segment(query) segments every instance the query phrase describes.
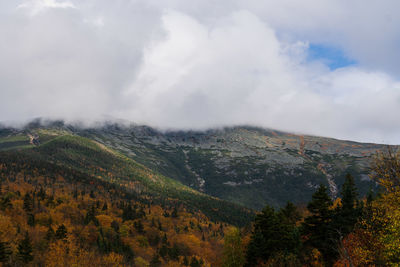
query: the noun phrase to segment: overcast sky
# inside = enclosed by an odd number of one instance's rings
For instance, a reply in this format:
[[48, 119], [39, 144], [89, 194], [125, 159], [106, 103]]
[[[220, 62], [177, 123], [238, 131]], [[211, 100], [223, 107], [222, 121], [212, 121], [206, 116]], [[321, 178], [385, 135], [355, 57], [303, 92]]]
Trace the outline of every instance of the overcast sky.
[[400, 2], [396, 0], [279, 0], [217, 0], [114, 0], [15, 0], [0, 2], [0, 122], [22, 122], [38, 117], [57, 119], [95, 121], [107, 119], [121, 119], [163, 128], [198, 129], [220, 126], [248, 124], [295, 132], [362, 141], [400, 144]]

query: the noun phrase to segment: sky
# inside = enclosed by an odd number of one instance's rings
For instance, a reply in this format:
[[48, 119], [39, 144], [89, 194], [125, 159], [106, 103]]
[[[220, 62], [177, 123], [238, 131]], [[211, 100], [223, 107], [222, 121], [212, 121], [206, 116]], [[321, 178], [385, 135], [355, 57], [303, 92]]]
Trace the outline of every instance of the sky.
[[14, 0], [0, 2], [0, 121], [7, 124], [22, 123], [38, 117], [90, 123], [107, 120], [123, 120], [165, 129], [202, 129], [246, 124], [293, 132], [369, 142], [400, 144], [400, 21], [398, 0], [302, 0], [264, 0], [190, 0]]

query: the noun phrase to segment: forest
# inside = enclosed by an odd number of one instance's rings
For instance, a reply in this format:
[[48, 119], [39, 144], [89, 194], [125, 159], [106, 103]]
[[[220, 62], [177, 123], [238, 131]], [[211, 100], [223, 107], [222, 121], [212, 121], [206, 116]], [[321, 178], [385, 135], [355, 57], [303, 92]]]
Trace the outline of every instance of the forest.
[[240, 214], [229, 217], [208, 216], [200, 210], [196, 210], [192, 204], [173, 197], [159, 197], [130, 188], [126, 183], [117, 183], [101, 178], [101, 173], [107, 171], [99, 166], [91, 174], [73, 166], [71, 158], [63, 159], [72, 165], [61, 165], [47, 159], [40, 159], [41, 154], [0, 152], [0, 262], [2, 266], [233, 266], [398, 266], [400, 262], [400, 163], [400, 155], [389, 151], [377, 155], [371, 166], [371, 178], [379, 184], [379, 192], [371, 192], [365, 197], [359, 196], [352, 175], [347, 175], [338, 199], [331, 199], [326, 186], [319, 185], [308, 204], [297, 206], [289, 202], [279, 210], [267, 205], [248, 225], [236, 217]]
[[173, 200], [155, 203], [150, 197], [137, 198], [137, 195], [113, 184], [57, 166], [44, 170], [27, 162], [19, 161], [6, 161], [4, 157], [0, 165], [1, 188], [0, 199], [0, 262], [5, 266], [169, 266], [217, 266], [221, 264], [219, 257], [223, 248], [223, 237], [229, 226], [225, 223], [213, 222], [200, 212], [188, 211], [185, 206]]
[[241, 255], [235, 259], [231, 256], [231, 262], [237, 262], [237, 264], [228, 263], [224, 266], [336, 266], [400, 266], [400, 154], [389, 151], [377, 154], [371, 166], [371, 178], [379, 184], [379, 190], [375, 195], [372, 191], [364, 198], [360, 198], [352, 176], [348, 174], [341, 190], [339, 198], [332, 200], [325, 186], [321, 185], [312, 196], [312, 200], [303, 208], [297, 207], [290, 203], [278, 210], [268, 206], [263, 209], [261, 213], [257, 214], [249, 239], [245, 244], [246, 248]]

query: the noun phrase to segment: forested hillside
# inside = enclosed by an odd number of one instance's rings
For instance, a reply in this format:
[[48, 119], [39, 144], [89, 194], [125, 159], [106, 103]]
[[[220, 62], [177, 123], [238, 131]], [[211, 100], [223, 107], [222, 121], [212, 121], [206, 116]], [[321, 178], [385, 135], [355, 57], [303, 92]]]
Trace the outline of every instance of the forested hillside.
[[[311, 200], [306, 207], [297, 207], [290, 203], [278, 210], [267, 205], [256, 217], [249, 237], [246, 232], [242, 232], [242, 242], [238, 234], [236, 240], [237, 247], [246, 247], [242, 250], [232, 254], [226, 259], [231, 265], [226, 266], [266, 266], [270, 267], [281, 266], [330, 266], [339, 267], [362, 266], [400, 266], [400, 215], [399, 211], [400, 203], [400, 153], [392, 153], [390, 150], [377, 156], [371, 166], [371, 177], [380, 185], [381, 191], [377, 194], [371, 191], [366, 198], [359, 198], [358, 190], [351, 175], [347, 175], [343, 186], [338, 198], [332, 199], [329, 195], [327, 188], [322, 184], [314, 193]], [[232, 245], [230, 251], [234, 251]], [[228, 244], [236, 243], [230, 241]], [[228, 240], [225, 240], [226, 247]]]
[[330, 197], [337, 197], [347, 173], [352, 173], [361, 196], [366, 195], [370, 187], [376, 184], [369, 179], [369, 167], [372, 155], [378, 151], [386, 150], [386, 145], [360, 143], [313, 136], [307, 136], [253, 127], [235, 127], [197, 131], [161, 131], [150, 127], [130, 124], [104, 123], [95, 127], [85, 127], [58, 122], [43, 123], [37, 120], [23, 129], [29, 133], [48, 131], [59, 131], [84, 137], [102, 144], [147, 167], [200, 192], [254, 209], [260, 210], [267, 204], [277, 208], [285, 205], [288, 200], [298, 204], [306, 204], [319, 184], [327, 185]]
[[[227, 228], [227, 224], [210, 219], [182, 200], [167, 197], [159, 198], [139, 193], [122, 184], [114, 183], [97, 178], [98, 175], [90, 175], [86, 172], [53, 163], [40, 161], [40, 153], [30, 157], [23, 153], [1, 152], [0, 157], [0, 260], [5, 266], [30, 264], [36, 266], [150, 266], [216, 266], [220, 264], [224, 233]], [[62, 157], [62, 153], [58, 150], [58, 157]], [[80, 153], [75, 156], [81, 157], [85, 154]], [[100, 160], [94, 156], [92, 160]]]
[[84, 177], [93, 177], [121, 187], [128, 191], [137, 195], [150, 197], [155, 201], [178, 200], [194, 211], [200, 210], [213, 219], [239, 225], [243, 225], [251, 220], [251, 211], [237, 205], [208, 196], [149, 169], [129, 158], [97, 142], [61, 131], [42, 130], [34, 132], [36, 144], [29, 140], [26, 133], [20, 133], [2, 138], [0, 145], [7, 148], [0, 152], [1, 162], [16, 162], [22, 166], [37, 167], [42, 175], [52, 175], [54, 169], [68, 170]]
[[365, 196], [371, 186], [377, 185], [368, 177], [372, 157], [376, 152], [385, 150], [387, 146], [376, 144], [367, 144], [320, 137], [299, 135], [266, 129], [251, 127], [237, 127], [199, 131], [161, 131], [145, 126], [130, 124], [104, 123], [95, 127], [85, 127], [57, 121], [44, 122], [37, 120], [20, 129], [4, 128], [0, 129], [0, 150], [6, 150], [15, 147], [27, 147], [45, 143], [56, 135], [63, 135], [84, 137], [100, 145], [105, 149], [111, 150], [148, 168], [153, 172], [157, 172], [199, 192], [254, 209], [260, 210], [267, 204], [276, 208], [283, 207], [288, 200], [298, 204], [306, 204], [319, 184], [327, 185], [330, 197], [337, 197], [347, 173], [352, 174], [361, 196]]
[[53, 125], [52, 127], [35, 127], [23, 130], [3, 129], [0, 133], [0, 262], [3, 266], [215, 266], [237, 267], [250, 266], [397, 266], [400, 262], [399, 206], [400, 156], [390, 149], [373, 156], [367, 173], [373, 179], [367, 196], [360, 192], [360, 184], [351, 173], [347, 173], [342, 184], [334, 197], [326, 182], [314, 187], [309, 202], [299, 206], [290, 202], [278, 208], [268, 204], [259, 213], [207, 195], [159, 173], [133, 160], [123, 148], [115, 150], [115, 145], [108, 145], [102, 140], [85, 138], [79, 135], [89, 135]]

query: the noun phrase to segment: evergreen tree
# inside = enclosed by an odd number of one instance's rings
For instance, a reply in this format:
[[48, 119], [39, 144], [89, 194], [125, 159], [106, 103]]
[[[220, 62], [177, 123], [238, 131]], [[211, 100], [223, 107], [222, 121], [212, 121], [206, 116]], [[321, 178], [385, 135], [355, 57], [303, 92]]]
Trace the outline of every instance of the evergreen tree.
[[273, 208], [268, 206], [264, 208], [262, 212], [256, 216], [253, 233], [246, 254], [246, 266], [253, 266], [260, 262], [266, 262], [270, 257], [279, 252], [292, 253], [296, 254], [298, 251], [301, 244], [299, 231], [296, 226], [297, 216], [291, 204], [289, 204], [285, 209], [281, 209], [278, 213]]
[[95, 208], [94, 206], [91, 206], [86, 214], [85, 219], [84, 217], [84, 222], [86, 225], [90, 223], [91, 222], [93, 222], [95, 226], [98, 226], [99, 224], [99, 222], [95, 215], [96, 215]]
[[136, 210], [132, 208], [131, 204], [129, 203], [128, 205], [123, 208], [123, 212], [122, 217], [123, 221], [129, 220], [133, 220], [137, 218], [136, 214]]
[[4, 196], [0, 199], [0, 210], [4, 211], [5, 210], [8, 208], [12, 208], [12, 206], [9, 196], [6, 195]]
[[159, 231], [163, 231], [162, 224], [160, 220], [158, 220], [158, 229]]
[[157, 253], [156, 252], [153, 256], [153, 257], [150, 262], [150, 267], [157, 267], [161, 266], [161, 261], [159, 257], [159, 254]]
[[73, 196], [76, 201], [78, 197], [78, 192], [76, 188], [73, 193]]
[[28, 213], [32, 212], [33, 210], [33, 199], [29, 193], [26, 193], [24, 197], [23, 205], [23, 209]]
[[50, 242], [53, 241], [54, 237], [55, 237], [55, 233], [52, 227], [50, 226], [52, 225], [50, 225], [46, 233], [45, 239]]
[[66, 239], [67, 237], [67, 230], [64, 224], [61, 224], [57, 229], [55, 234], [55, 238], [61, 240]]
[[46, 196], [46, 194], [42, 186], [41, 186], [39, 191], [37, 195], [38, 198], [42, 200], [44, 200]]
[[35, 225], [35, 219], [34, 214], [31, 213], [27, 215], [27, 224], [32, 227]]
[[180, 254], [180, 250], [176, 243], [174, 243], [173, 247], [168, 249], [168, 256], [169, 254], [170, 259], [175, 260], [177, 260], [178, 259]]
[[30, 238], [27, 231], [26, 231], [24, 239], [21, 240], [18, 245], [17, 252], [17, 256], [19, 260], [26, 264], [33, 260], [33, 250]]
[[162, 244], [162, 245], [159, 250], [159, 255], [164, 258], [167, 256], [168, 252], [168, 248], [166, 244]]
[[198, 261], [196, 257], [192, 257], [190, 265], [190, 267], [201, 267], [201, 265], [199, 261]]
[[172, 219], [173, 218], [177, 218], [178, 216], [178, 212], [175, 206], [171, 214]]
[[183, 260], [183, 264], [184, 266], [188, 266], [189, 264], [189, 262], [187, 256], [184, 256]]
[[139, 233], [144, 233], [144, 227], [142, 222], [141, 221], [140, 219], [137, 223], [135, 221], [135, 225], [134, 223], [136, 229], [138, 232]]
[[120, 227], [118, 222], [114, 220], [111, 222], [111, 227], [113, 228], [115, 232], [118, 232]]
[[357, 198], [358, 196], [357, 190], [354, 182], [354, 178], [349, 174], [347, 174], [341, 192], [341, 204], [335, 211], [335, 215], [333, 221], [333, 226], [338, 235], [343, 237], [350, 233], [353, 229], [359, 218], [362, 214], [362, 209], [360, 204]]
[[164, 235], [162, 239], [162, 244], [168, 244], [168, 239], [166, 233], [164, 233]]
[[301, 219], [301, 215], [297, 208], [292, 202], [288, 202], [285, 207], [280, 210], [279, 213], [281, 218], [285, 220], [286, 223], [292, 224], [294, 225]]
[[263, 258], [264, 253], [264, 249], [263, 248], [265, 244], [265, 241], [260, 229], [255, 229], [251, 237], [250, 243], [248, 245], [246, 253], [246, 262], [245, 266], [248, 267], [257, 266], [260, 261], [263, 261], [264, 257]]
[[7, 262], [11, 254], [11, 252], [9, 244], [6, 242], [0, 242], [0, 262]]
[[336, 246], [337, 246], [335, 239], [336, 234], [332, 228], [332, 222], [333, 212], [331, 209], [332, 204], [333, 204], [331, 199], [327, 192], [327, 187], [323, 185], [320, 185], [316, 192], [313, 194], [311, 202], [306, 206], [311, 215], [305, 218], [303, 225], [303, 233], [307, 239], [305, 244], [318, 249], [322, 254], [325, 260], [329, 265], [337, 256]]

